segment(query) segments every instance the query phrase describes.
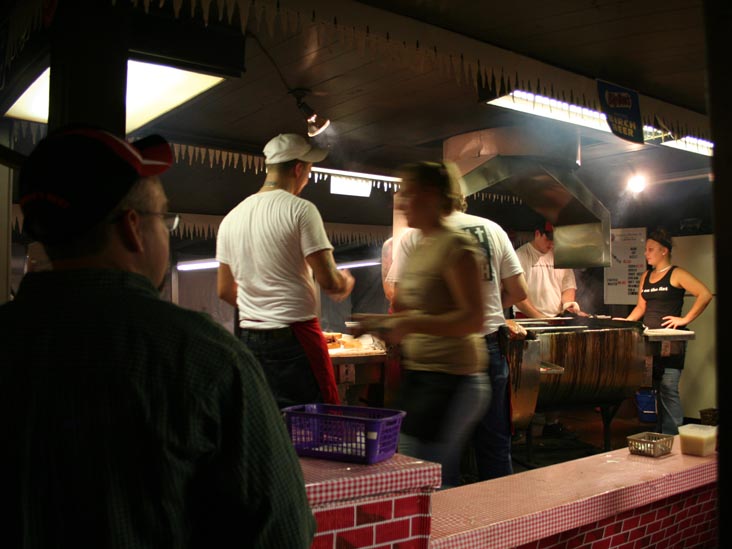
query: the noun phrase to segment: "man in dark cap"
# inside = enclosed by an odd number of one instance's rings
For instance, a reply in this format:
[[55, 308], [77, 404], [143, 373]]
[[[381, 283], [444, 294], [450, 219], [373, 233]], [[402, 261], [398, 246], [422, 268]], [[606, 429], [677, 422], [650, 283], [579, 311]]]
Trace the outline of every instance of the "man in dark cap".
[[194, 547], [310, 547], [315, 525], [306, 497], [299, 463], [259, 364], [239, 341], [203, 314], [182, 309], [158, 298], [168, 268], [169, 232], [177, 227], [178, 216], [170, 212], [159, 177], [172, 163], [171, 147], [158, 135], [131, 144], [106, 132], [89, 128], [73, 128], [56, 132], [39, 143], [20, 172], [20, 202], [27, 234], [44, 245], [54, 270], [25, 275], [15, 300], [0, 307], [0, 436], [4, 444], [0, 459], [0, 533], [5, 547], [185, 548]]
[[562, 269], [554, 267], [554, 256], [553, 227], [551, 223], [542, 220], [534, 226], [534, 239], [515, 250], [519, 258], [528, 286], [528, 298], [514, 305], [514, 311], [517, 317], [541, 318], [557, 316], [566, 311], [576, 314], [581, 314], [580, 306], [576, 301], [576, 284], [573, 269]]

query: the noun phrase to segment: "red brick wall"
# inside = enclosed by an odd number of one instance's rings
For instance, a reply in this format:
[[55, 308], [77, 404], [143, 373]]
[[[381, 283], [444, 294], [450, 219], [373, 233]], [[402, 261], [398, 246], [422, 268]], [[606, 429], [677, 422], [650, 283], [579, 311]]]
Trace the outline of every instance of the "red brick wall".
[[718, 532], [718, 494], [716, 485], [708, 485], [652, 503], [648, 505], [587, 525], [523, 545], [518, 549], [569, 549], [573, 548], [606, 549], [612, 548], [625, 549], [651, 548], [655, 549], [688, 548], [716, 548]]
[[341, 505], [325, 506], [314, 509], [317, 526], [317, 531], [311, 549], [350, 549], [360, 547], [369, 547], [381, 549], [427, 549], [430, 529], [430, 494], [397, 494], [384, 498], [345, 503]]

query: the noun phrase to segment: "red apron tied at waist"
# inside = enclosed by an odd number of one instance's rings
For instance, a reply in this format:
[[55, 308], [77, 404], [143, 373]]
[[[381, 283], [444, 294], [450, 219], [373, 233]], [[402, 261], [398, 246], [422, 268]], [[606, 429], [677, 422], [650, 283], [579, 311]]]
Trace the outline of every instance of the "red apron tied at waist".
[[295, 322], [290, 325], [296, 337], [303, 348], [310, 363], [311, 369], [316, 379], [325, 403], [339, 405], [340, 401], [336, 384], [333, 365], [328, 350], [327, 343], [323, 334], [318, 317], [305, 321]]

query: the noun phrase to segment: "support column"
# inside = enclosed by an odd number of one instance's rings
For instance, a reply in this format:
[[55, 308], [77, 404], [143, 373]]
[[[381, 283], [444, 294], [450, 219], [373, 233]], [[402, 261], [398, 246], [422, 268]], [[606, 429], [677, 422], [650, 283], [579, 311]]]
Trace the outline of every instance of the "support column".
[[[10, 299], [11, 261], [11, 233], [12, 211], [12, 170], [6, 166], [0, 163], [0, 304], [4, 303]], [[0, 144], [9, 147], [9, 131], [4, 127], [0, 125]]]
[[127, 2], [117, 2], [115, 7], [111, 2], [94, 0], [63, 0], [58, 2], [51, 29], [49, 131], [70, 123], [83, 123], [103, 128], [122, 137], [125, 136], [127, 59], [128, 54], [127, 23], [129, 18]]
[[[714, 177], [713, 187], [714, 205], [713, 215], [715, 242], [716, 306], [718, 312], [716, 330], [716, 340], [722, 342], [729, 336], [728, 321], [726, 326], [722, 321], [732, 305], [732, 293], [728, 284], [728, 266], [732, 260], [732, 226], [725, 220], [729, 213], [729, 206], [732, 202], [732, 112], [730, 106], [729, 92], [732, 87], [732, 75], [729, 69], [729, 31], [732, 24], [732, 6], [724, 0], [706, 0], [704, 5], [706, 38], [708, 107], [711, 123], [712, 140], [715, 146], [712, 161]], [[732, 373], [726, 353], [718, 354], [716, 358], [717, 370], [717, 400], [719, 408], [719, 486], [729, 485], [728, 481], [732, 476], [732, 463], [729, 458], [732, 454], [732, 406], [726, 402], [729, 397], [728, 389], [732, 380]], [[732, 494], [720, 489], [719, 506], [719, 547], [728, 547], [732, 540]]]

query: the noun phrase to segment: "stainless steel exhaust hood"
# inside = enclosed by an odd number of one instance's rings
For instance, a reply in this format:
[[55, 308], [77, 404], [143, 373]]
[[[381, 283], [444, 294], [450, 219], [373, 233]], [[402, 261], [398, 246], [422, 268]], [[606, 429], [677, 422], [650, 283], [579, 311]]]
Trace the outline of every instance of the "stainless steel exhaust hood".
[[554, 244], [555, 266], [563, 268], [605, 267], [611, 266], [610, 239], [610, 215], [608, 210], [587, 188], [575, 174], [579, 158], [579, 140], [576, 132], [552, 129], [550, 133], [534, 127], [510, 127], [478, 131], [452, 137], [444, 142], [444, 159], [457, 163], [463, 175], [466, 195], [490, 188], [492, 192], [515, 194], [525, 204], [554, 225]]

